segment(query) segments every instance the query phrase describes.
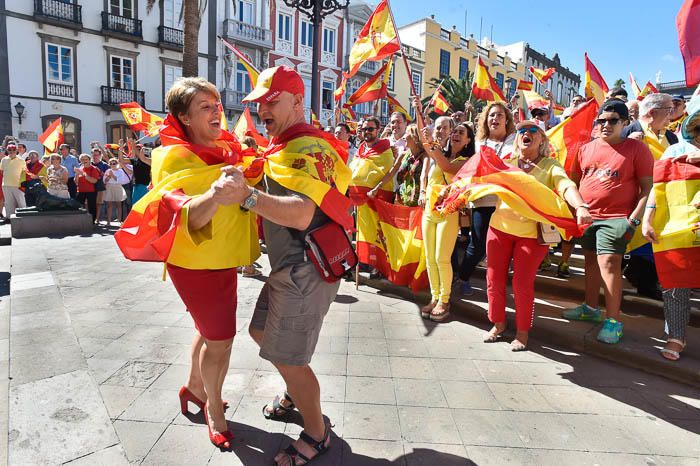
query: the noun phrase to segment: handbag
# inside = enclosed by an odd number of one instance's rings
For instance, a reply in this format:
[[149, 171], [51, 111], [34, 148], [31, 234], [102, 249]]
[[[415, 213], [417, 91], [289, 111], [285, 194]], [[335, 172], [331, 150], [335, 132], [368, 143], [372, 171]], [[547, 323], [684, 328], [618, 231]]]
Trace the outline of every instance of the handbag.
[[323, 280], [330, 283], [336, 282], [346, 273], [356, 267], [358, 259], [347, 232], [337, 223], [332, 221], [308, 232], [304, 237], [307, 258], [313, 263]]
[[471, 210], [467, 208], [463, 209], [459, 209], [459, 224], [460, 228], [467, 228], [471, 226]]
[[543, 245], [551, 245], [558, 244], [562, 240], [561, 236], [555, 226], [551, 224], [547, 224], [539, 222], [537, 224], [538, 237], [537, 235], [538, 244]]
[[106, 190], [106, 188], [101, 176], [99, 177], [98, 177], [97, 181], [94, 185], [96, 193], [97, 192], [101, 192]]

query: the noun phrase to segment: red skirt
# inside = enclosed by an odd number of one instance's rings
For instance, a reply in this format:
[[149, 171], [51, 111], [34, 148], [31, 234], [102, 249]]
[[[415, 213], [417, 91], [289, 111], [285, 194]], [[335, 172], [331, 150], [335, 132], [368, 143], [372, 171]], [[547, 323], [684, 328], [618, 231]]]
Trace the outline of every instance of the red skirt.
[[207, 340], [225, 340], [233, 338], [236, 332], [237, 284], [237, 272], [236, 268], [217, 270], [195, 270], [183, 268], [168, 264], [167, 269], [175, 288], [193, 319], [197, 330]]

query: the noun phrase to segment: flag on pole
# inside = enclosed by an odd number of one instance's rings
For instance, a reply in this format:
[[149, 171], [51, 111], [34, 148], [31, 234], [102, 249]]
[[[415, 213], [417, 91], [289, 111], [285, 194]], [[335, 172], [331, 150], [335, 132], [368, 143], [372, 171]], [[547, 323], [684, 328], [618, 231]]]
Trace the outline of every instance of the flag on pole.
[[47, 153], [52, 153], [56, 152], [58, 148], [64, 141], [62, 122], [61, 117], [59, 117], [51, 123], [45, 131], [38, 137], [38, 141], [45, 147]]
[[153, 137], [157, 136], [163, 123], [164, 119], [145, 110], [136, 102], [125, 103], [119, 105], [126, 123], [134, 131], [144, 131], [148, 136]]
[[428, 107], [432, 106], [434, 112], [443, 115], [451, 108], [448, 102], [441, 92], [439, 85], [429, 102]]
[[392, 113], [397, 111], [401, 113], [405, 116], [407, 121], [411, 121], [412, 119], [409, 112], [398, 102], [399, 101], [388, 93], [386, 97]]
[[247, 71], [253, 89], [256, 85], [257, 81], [260, 72], [252, 62], [239, 50], [234, 46], [224, 39], [220, 37], [223, 43], [237, 58]]
[[664, 289], [677, 288], [700, 288], [700, 274], [697, 273], [700, 262], [700, 210], [694, 207], [700, 200], [700, 167], [680, 161], [675, 161], [669, 158], [655, 162], [653, 179], [656, 209], [652, 224], [660, 242], [652, 245], [658, 277]]
[[318, 129], [323, 129], [322, 123], [320, 121], [313, 110], [311, 110], [311, 125]]
[[576, 109], [572, 114], [557, 125], [547, 131], [547, 134], [552, 152], [552, 156], [555, 157], [568, 173], [570, 173], [572, 165], [580, 147], [590, 141], [591, 129], [599, 108], [595, 99], [590, 99], [587, 103]]
[[391, 60], [389, 60], [371, 77], [354, 93], [346, 101], [345, 106], [349, 107], [358, 104], [377, 100], [386, 97], [388, 92], [387, 83], [391, 65]]
[[637, 96], [637, 100], [643, 100], [643, 98], [650, 94], [659, 92], [657, 88], [649, 81], [648, 80], [644, 87], [641, 91], [639, 95]]
[[249, 136], [254, 138], [259, 147], [265, 148], [269, 145], [269, 141], [263, 135], [258, 132], [252, 119], [249, 107], [246, 107], [234, 127], [232, 133], [237, 137], [239, 141], [248, 136]]
[[680, 50], [684, 60], [685, 67], [686, 85], [689, 87], [695, 86], [700, 83], [700, 26], [700, 0], [685, 0], [676, 18], [679, 44]]
[[484, 100], [488, 102], [507, 102], [501, 90], [489, 72], [481, 58], [479, 58], [472, 85], [472, 93], [477, 99]]
[[225, 112], [222, 104], [220, 100], [217, 104], [218, 108], [220, 112], [220, 128], [225, 131], [229, 131], [228, 121], [227, 121]]
[[534, 91], [522, 91], [524, 103], [529, 111], [538, 108], [549, 107], [549, 100], [548, 100]]
[[634, 91], [635, 99], [636, 97], [639, 101], [639, 95], [640, 95], [642, 91], [635, 79], [632, 73], [630, 71], [629, 76], [630, 82], [633, 93]]
[[532, 66], [528, 68], [532, 74], [540, 83], [545, 84], [553, 75], [556, 71], [556, 69], [552, 67], [545, 70], [539, 69]]
[[346, 91], [347, 77], [343, 75], [341, 82], [341, 83], [338, 88], [334, 91], [334, 99], [336, 103], [339, 103], [341, 100]]
[[367, 61], [378, 61], [400, 50], [398, 35], [393, 20], [388, 0], [382, 0], [377, 6], [358, 36], [350, 51], [349, 58], [349, 69], [348, 77], [353, 76], [359, 69], [362, 64]]
[[350, 120], [357, 121], [357, 116], [353, 110], [350, 107], [344, 106], [341, 108], [341, 112], [345, 117], [346, 119]]
[[585, 64], [585, 95], [586, 99], [595, 98], [599, 105], [603, 103], [609, 90], [609, 89], [604, 79], [598, 70], [588, 57], [587, 52], [584, 54]]
[[515, 89], [519, 90], [528, 91], [532, 91], [533, 89], [533, 82], [530, 81], [518, 80], [517, 88]]

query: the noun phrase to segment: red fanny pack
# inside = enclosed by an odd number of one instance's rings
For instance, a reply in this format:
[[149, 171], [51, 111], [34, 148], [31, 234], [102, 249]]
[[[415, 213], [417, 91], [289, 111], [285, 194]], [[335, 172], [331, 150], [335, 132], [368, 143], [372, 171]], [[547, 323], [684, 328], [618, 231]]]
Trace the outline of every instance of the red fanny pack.
[[315, 266], [324, 281], [332, 283], [337, 281], [348, 271], [357, 266], [358, 259], [351, 242], [345, 230], [335, 222], [331, 221], [307, 233], [305, 237], [306, 252], [307, 256]]

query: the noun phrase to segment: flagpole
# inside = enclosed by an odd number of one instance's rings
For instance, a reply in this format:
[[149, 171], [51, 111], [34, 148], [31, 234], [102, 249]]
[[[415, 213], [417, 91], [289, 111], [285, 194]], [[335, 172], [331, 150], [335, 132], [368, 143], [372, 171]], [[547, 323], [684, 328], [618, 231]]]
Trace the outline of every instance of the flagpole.
[[[409, 66], [404, 52], [402, 43], [398, 31], [397, 26], [389, 0], [387, 0], [387, 5], [389, 12], [391, 16], [393, 26], [395, 30], [396, 37], [398, 42], [401, 55], [407, 75], [410, 86], [411, 92], [412, 97], [420, 99], [420, 96], [417, 96], [416, 90], [413, 82]], [[420, 112], [416, 112], [417, 118], [421, 119], [422, 126], [425, 126], [423, 116]]]

